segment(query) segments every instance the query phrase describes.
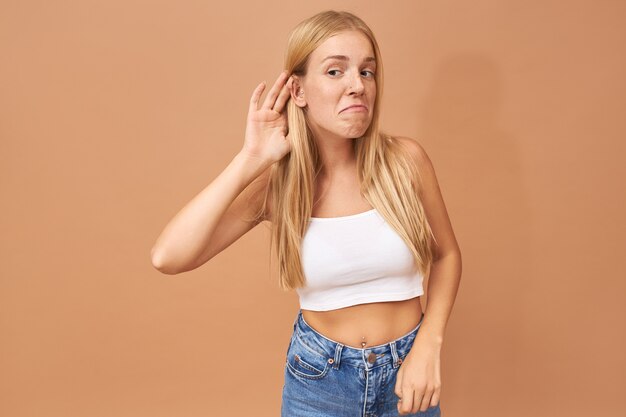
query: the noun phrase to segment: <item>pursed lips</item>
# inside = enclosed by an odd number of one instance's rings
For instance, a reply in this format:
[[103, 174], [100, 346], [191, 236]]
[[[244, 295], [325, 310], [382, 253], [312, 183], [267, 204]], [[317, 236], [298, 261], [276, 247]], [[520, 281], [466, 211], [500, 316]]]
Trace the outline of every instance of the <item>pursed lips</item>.
[[341, 112], [343, 112], [350, 109], [362, 109], [367, 110], [367, 107], [364, 105], [353, 105], [343, 109]]

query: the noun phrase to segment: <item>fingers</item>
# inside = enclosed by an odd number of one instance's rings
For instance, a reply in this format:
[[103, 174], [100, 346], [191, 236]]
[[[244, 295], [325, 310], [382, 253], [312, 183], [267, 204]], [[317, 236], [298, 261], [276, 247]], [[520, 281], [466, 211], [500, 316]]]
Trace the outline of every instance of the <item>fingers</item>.
[[[283, 70], [266, 97], [261, 108], [268, 110], [273, 110], [280, 113], [283, 109], [290, 96], [290, 92], [289, 90], [293, 81], [292, 77], [287, 78], [289, 75], [287, 70]], [[266, 87], [266, 82], [262, 81], [254, 90], [250, 100], [249, 113], [259, 110], [259, 101], [262, 94]]]
[[402, 389], [402, 381], [401, 383], [402, 376], [399, 372], [396, 378], [396, 384], [394, 392], [398, 398], [397, 404], [398, 413], [402, 415], [406, 414], [410, 411], [413, 406], [413, 395], [410, 391], [404, 392]]
[[278, 97], [274, 105], [273, 110], [279, 113], [281, 113], [286, 103], [290, 97], [290, 89], [294, 79], [290, 77], [289, 79], [282, 88]]
[[249, 109], [250, 114], [254, 111], [258, 110], [258, 102], [262, 93], [265, 88], [265, 81], [264, 81], [258, 85], [253, 92], [253, 93], [250, 100]]
[[285, 82], [288, 77], [288, 73], [287, 70], [283, 70], [269, 92], [261, 108], [268, 110], [272, 110], [275, 105], [276, 100], [279, 93], [284, 86]]
[[410, 392], [405, 391], [402, 393], [401, 400], [397, 402], [397, 407], [399, 414], [403, 415], [411, 413], [415, 413], [419, 411], [426, 411], [431, 405], [432, 401], [430, 396], [425, 393], [420, 393], [419, 390], [408, 391]]
[[413, 394], [413, 405], [409, 411], [412, 412], [415, 410], [414, 412], [416, 412], [420, 411], [424, 403], [424, 394], [416, 390]]
[[399, 414], [403, 415], [407, 414], [412, 410], [413, 406], [413, 395], [406, 395], [406, 394], [401, 397], [401, 401], [397, 401], [397, 409]]

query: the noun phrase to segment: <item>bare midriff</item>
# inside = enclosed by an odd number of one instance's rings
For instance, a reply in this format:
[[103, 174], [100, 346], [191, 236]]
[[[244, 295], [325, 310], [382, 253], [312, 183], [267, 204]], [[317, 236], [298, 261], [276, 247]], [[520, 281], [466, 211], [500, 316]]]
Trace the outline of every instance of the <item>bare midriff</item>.
[[[387, 343], [405, 335], [415, 328], [421, 319], [422, 312], [420, 296], [411, 299], [399, 301], [366, 303], [328, 311], [316, 311], [302, 309], [302, 315], [307, 324], [316, 331], [327, 338], [341, 343], [346, 346], [357, 348], [366, 348]], [[365, 347], [361, 343], [365, 341]]]

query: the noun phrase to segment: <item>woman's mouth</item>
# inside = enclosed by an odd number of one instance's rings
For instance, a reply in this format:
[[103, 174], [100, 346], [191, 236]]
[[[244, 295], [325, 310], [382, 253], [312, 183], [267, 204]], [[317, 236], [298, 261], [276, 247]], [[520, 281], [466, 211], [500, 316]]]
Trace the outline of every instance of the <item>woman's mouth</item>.
[[344, 112], [367, 112], [367, 107], [366, 107], [363, 105], [354, 105], [348, 107], [341, 111]]

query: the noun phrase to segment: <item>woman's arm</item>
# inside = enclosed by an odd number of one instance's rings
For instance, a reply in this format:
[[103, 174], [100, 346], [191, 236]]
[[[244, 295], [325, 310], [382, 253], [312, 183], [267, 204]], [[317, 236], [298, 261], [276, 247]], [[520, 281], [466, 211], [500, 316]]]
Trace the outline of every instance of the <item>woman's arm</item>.
[[[199, 267], [255, 226], [259, 221], [249, 220], [262, 208], [264, 192], [268, 184], [271, 165], [285, 156], [291, 149], [290, 141], [285, 136], [288, 131], [287, 118], [285, 106], [290, 95], [289, 89], [290, 79], [287, 71], [282, 71], [260, 106], [259, 100], [265, 88], [265, 82], [258, 85], [250, 98], [245, 138], [243, 148], [218, 177], [187, 204], [167, 225], [157, 240], [151, 252], [153, 266], [163, 273], [175, 274]], [[256, 184], [248, 188], [258, 176], [261, 189], [256, 189]], [[267, 207], [264, 207], [264, 215], [267, 215]]]
[[404, 137], [399, 139], [403, 141], [414, 157], [421, 173], [423, 192], [422, 201], [427, 218], [438, 244], [436, 248], [435, 259], [431, 267], [428, 284], [427, 303], [424, 320], [420, 328], [417, 339], [425, 339], [429, 343], [441, 345], [443, 342], [445, 330], [457, 293], [462, 272], [462, 262], [461, 255], [439, 186], [433, 165], [424, 148], [414, 139]]
[[[256, 184], [249, 187], [258, 176], [261, 187], [266, 186], [268, 167], [259, 161], [247, 157], [239, 152], [225, 169], [205, 188], [181, 209], [166, 226], [156, 241], [151, 251], [152, 265], [161, 272], [172, 275], [191, 270], [199, 267], [255, 226], [258, 222], [245, 221], [244, 218], [250, 218], [261, 208], [263, 193], [256, 189]], [[254, 196], [251, 202], [249, 196]], [[264, 175], [260, 175], [264, 170]]]
[[438, 244], [435, 249], [434, 260], [430, 271], [428, 287], [428, 300], [422, 323], [409, 352], [399, 370], [396, 378], [395, 393], [401, 399], [397, 405], [399, 415], [424, 411], [440, 402], [441, 386], [440, 354], [446, 325], [452, 309], [459, 285], [462, 270], [461, 255], [441, 193], [432, 163], [422, 146], [415, 140], [408, 138], [398, 138], [407, 146], [414, 158], [420, 171], [422, 188], [422, 203], [429, 223]]

